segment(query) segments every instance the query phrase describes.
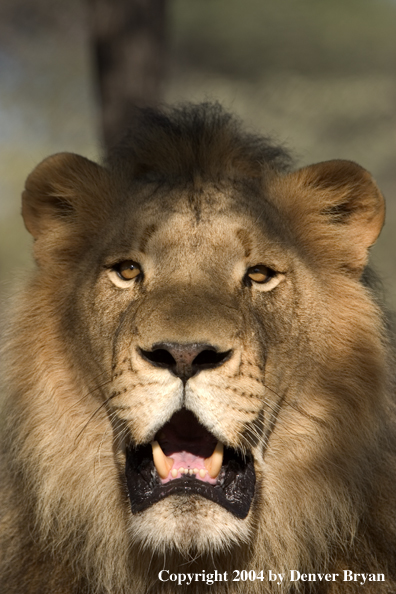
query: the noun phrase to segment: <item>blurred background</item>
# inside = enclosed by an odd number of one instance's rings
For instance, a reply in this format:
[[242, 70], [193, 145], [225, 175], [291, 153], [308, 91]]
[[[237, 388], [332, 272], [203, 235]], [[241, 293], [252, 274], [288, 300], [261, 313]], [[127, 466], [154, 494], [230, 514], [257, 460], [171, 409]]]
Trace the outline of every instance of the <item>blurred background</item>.
[[20, 196], [26, 177], [39, 161], [56, 151], [74, 151], [95, 160], [100, 158], [128, 118], [128, 104], [216, 100], [240, 116], [251, 130], [268, 134], [291, 150], [297, 166], [334, 158], [355, 160], [373, 174], [387, 199], [387, 222], [379, 241], [372, 251], [372, 264], [382, 277], [389, 305], [396, 310], [396, 68], [396, 0], [388, 0], [67, 0], [1, 0], [0, 11], [0, 295], [4, 296], [17, 276], [32, 265], [30, 235], [25, 231], [20, 214]]

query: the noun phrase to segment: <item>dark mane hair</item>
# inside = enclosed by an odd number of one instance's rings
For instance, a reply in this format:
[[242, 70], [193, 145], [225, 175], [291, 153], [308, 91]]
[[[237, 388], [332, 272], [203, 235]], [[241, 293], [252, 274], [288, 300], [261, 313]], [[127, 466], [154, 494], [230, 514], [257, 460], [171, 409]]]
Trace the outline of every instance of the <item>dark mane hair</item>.
[[238, 119], [224, 110], [219, 103], [187, 104], [174, 107], [136, 109], [134, 120], [122, 141], [111, 151], [107, 160], [107, 166], [137, 179], [148, 181], [188, 181], [196, 177], [215, 180], [227, 178], [256, 178], [261, 177], [265, 165], [280, 171], [288, 170], [292, 160], [283, 148], [275, 144], [267, 137], [243, 131]]

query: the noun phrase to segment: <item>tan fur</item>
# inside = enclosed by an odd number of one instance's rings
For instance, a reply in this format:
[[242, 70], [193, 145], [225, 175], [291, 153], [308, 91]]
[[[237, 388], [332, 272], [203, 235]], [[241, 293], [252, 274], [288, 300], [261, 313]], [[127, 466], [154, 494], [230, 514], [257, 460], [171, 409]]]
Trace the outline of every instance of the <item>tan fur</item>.
[[[381, 311], [364, 281], [368, 250], [381, 230], [384, 213], [383, 198], [368, 172], [348, 161], [330, 161], [289, 173], [287, 155], [264, 139], [242, 133], [235, 121], [216, 106], [203, 105], [164, 112], [144, 111], [135, 128], [104, 167], [76, 155], [60, 154], [43, 161], [29, 176], [23, 198], [24, 222], [33, 236], [37, 267], [13, 305], [4, 346], [5, 396], [2, 414], [2, 443], [0, 591], [9, 594], [113, 594], [220, 593], [390, 593], [396, 591], [395, 419], [390, 350]], [[218, 505], [199, 496], [173, 495], [137, 514], [131, 513], [125, 482], [125, 440], [142, 445], [182, 406], [193, 412], [201, 423], [226, 445], [253, 454], [257, 480], [253, 504], [246, 519], [239, 519]], [[143, 360], [138, 351], [162, 342], [205, 343], [233, 354], [221, 367], [200, 371], [183, 386], [180, 378]], [[384, 573], [387, 581], [361, 585], [353, 582], [289, 583], [290, 571]], [[228, 581], [209, 586], [199, 582], [184, 587], [158, 581], [158, 572], [163, 568], [175, 573], [228, 572]], [[264, 581], [232, 582], [233, 569], [286, 573], [281, 586]], [[124, 260], [137, 261], [144, 271], [143, 281], [123, 284], [111, 267]], [[262, 263], [278, 273], [273, 288], [245, 282], [247, 269]]]

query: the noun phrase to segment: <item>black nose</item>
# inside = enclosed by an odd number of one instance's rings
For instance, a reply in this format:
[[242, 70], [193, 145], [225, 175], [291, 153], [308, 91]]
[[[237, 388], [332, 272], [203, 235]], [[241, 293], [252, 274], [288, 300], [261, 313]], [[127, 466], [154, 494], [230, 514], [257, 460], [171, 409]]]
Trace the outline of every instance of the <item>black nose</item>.
[[159, 343], [154, 345], [151, 351], [140, 349], [141, 356], [155, 366], [166, 368], [185, 382], [190, 378], [202, 370], [215, 368], [223, 364], [231, 355], [231, 350], [221, 352], [211, 345], [196, 343], [185, 344], [173, 343]]

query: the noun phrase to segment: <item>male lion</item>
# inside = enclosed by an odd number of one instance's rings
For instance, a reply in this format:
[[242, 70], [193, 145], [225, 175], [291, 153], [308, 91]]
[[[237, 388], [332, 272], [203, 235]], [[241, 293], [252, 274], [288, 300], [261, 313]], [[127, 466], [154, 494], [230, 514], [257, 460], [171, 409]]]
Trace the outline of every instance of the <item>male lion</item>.
[[383, 227], [384, 201], [370, 174], [354, 162], [333, 160], [290, 172], [288, 156], [264, 138], [242, 132], [238, 123], [215, 104], [162, 110], [143, 110], [134, 128], [103, 167], [75, 154], [57, 154], [43, 161], [27, 179], [21, 212], [33, 238], [37, 267], [13, 307], [4, 351], [6, 379], [2, 450], [2, 519], [1, 592], [9, 594], [74, 594], [245, 593], [396, 593], [396, 502], [395, 417], [386, 324], [366, 279], [367, 253]]

